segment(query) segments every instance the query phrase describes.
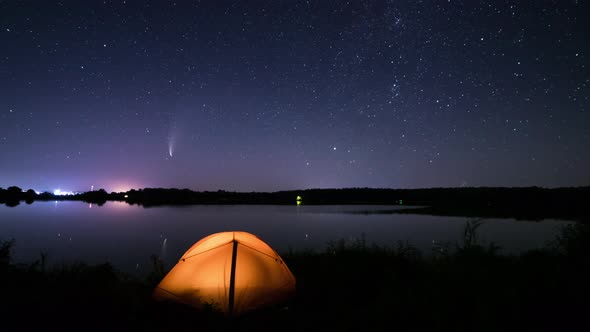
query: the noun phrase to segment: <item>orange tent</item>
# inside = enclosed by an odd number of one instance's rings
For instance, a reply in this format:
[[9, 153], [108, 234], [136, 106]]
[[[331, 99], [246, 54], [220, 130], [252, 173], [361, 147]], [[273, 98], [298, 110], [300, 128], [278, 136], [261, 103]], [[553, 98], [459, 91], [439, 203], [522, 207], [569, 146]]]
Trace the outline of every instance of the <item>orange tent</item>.
[[171, 300], [192, 305], [200, 309], [204, 305], [211, 305], [215, 308], [231, 315], [237, 314], [266, 306], [283, 302], [293, 296], [295, 292], [295, 278], [281, 258], [271, 247], [254, 235], [246, 232], [222, 232], [205, 237], [193, 245], [181, 258], [155, 289], [154, 294], [155, 299]]

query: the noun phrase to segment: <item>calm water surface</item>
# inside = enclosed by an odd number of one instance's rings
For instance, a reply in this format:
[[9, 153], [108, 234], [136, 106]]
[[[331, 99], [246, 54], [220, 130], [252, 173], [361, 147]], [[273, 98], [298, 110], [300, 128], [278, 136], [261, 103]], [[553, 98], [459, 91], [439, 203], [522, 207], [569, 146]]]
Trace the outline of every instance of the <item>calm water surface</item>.
[[[16, 239], [16, 245], [13, 257], [14, 262], [29, 263], [39, 258], [41, 252], [46, 252], [50, 263], [57, 264], [81, 261], [91, 264], [108, 261], [123, 271], [134, 273], [145, 273], [150, 267], [149, 257], [152, 253], [161, 256], [167, 266], [171, 266], [193, 243], [210, 234], [223, 231], [238, 230], [250, 232], [258, 236], [280, 253], [290, 250], [324, 250], [328, 242], [342, 239], [353, 241], [364, 236], [368, 243], [393, 246], [399, 241], [407, 241], [427, 254], [431, 252], [433, 240], [454, 243], [459, 240], [467, 218], [414, 215], [380, 214], [364, 215], [350, 212], [372, 210], [391, 210], [392, 206], [255, 206], [251, 205], [167, 207], [145, 208], [118, 202], [108, 202], [102, 207], [76, 202], [36, 202], [31, 205], [22, 204], [13, 208], [0, 205], [0, 240]], [[542, 247], [557, 234], [558, 229], [568, 222], [555, 220], [547, 220], [540, 222], [517, 221], [506, 219], [488, 219], [480, 229], [480, 239], [487, 242], [495, 242], [501, 246], [504, 253], [517, 254], [525, 250]]]

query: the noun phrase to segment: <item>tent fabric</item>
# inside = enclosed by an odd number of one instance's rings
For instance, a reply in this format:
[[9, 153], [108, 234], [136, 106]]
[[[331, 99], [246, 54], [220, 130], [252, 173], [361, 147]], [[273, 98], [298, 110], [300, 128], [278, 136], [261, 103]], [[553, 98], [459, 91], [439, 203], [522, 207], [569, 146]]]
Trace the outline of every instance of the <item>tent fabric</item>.
[[[288, 300], [295, 292], [295, 278], [281, 258], [273, 249], [255, 235], [245, 232], [222, 232], [205, 237], [190, 247], [155, 289], [154, 294], [155, 299], [168, 300], [189, 304], [198, 308], [208, 305], [229, 314], [237, 314], [275, 304]], [[232, 281], [232, 264], [235, 270], [234, 277]], [[233, 295], [231, 290], [233, 285]]]

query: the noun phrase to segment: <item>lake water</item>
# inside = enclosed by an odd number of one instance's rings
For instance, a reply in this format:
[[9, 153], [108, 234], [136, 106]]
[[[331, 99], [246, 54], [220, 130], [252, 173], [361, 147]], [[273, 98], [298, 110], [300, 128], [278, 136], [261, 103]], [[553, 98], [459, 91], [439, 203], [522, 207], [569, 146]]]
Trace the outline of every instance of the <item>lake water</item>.
[[[20, 263], [30, 263], [39, 258], [41, 252], [47, 252], [50, 265], [80, 261], [91, 264], [109, 262], [119, 269], [127, 272], [142, 274], [150, 269], [150, 254], [160, 255], [169, 268], [193, 243], [210, 234], [223, 231], [240, 230], [255, 234], [280, 253], [292, 250], [300, 251], [310, 249], [324, 251], [328, 242], [343, 239], [353, 241], [364, 236], [366, 243], [393, 246], [399, 241], [407, 241], [427, 254], [431, 252], [433, 241], [448, 241], [452, 244], [461, 239], [463, 229], [469, 218], [389, 214], [356, 214], [350, 212], [372, 210], [391, 210], [392, 206], [255, 206], [251, 205], [166, 207], [145, 208], [120, 202], [108, 202], [101, 207], [80, 202], [36, 202], [30, 205], [22, 204], [13, 208], [0, 205], [0, 240], [16, 239], [13, 262]], [[487, 219], [479, 229], [480, 239], [488, 242], [492, 241], [500, 245], [503, 253], [517, 254], [525, 250], [542, 247], [557, 234], [560, 227], [569, 222], [554, 220], [547, 220], [540, 222], [518, 221], [506, 219]]]

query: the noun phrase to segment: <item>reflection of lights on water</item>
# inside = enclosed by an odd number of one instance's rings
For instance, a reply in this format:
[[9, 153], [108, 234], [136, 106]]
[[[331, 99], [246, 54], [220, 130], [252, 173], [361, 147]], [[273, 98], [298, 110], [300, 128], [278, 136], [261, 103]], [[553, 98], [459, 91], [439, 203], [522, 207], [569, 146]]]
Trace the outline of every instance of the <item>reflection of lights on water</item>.
[[301, 205], [302, 203], [302, 198], [299, 194], [296, 198], [296, 202], [297, 206]]
[[132, 211], [129, 209], [130, 205], [124, 201], [111, 201], [107, 203], [110, 209], [111, 208], [112, 210], [123, 211]]

